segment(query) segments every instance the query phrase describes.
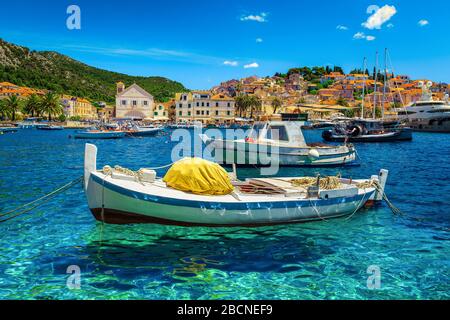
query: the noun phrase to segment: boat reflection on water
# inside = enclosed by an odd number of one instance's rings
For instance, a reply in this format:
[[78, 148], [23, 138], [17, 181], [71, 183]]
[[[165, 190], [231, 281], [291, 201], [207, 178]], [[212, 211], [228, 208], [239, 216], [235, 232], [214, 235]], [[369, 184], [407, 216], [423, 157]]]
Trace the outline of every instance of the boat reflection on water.
[[[219, 229], [203, 228], [189, 229], [171, 226], [141, 225], [117, 226], [97, 223], [91, 234], [87, 245], [79, 248], [73, 256], [83, 256], [90, 265], [94, 264], [99, 271], [105, 271], [114, 268], [114, 275], [129, 274], [136, 278], [140, 274], [161, 273], [165, 276], [180, 279], [184, 278], [203, 277], [205, 273], [215, 270], [223, 272], [271, 272], [283, 272], [301, 270], [302, 264], [322, 259], [324, 255], [335, 254], [334, 249], [311, 239], [311, 235], [317, 232], [317, 239], [334, 236], [319, 230], [323, 228], [331, 228], [331, 225], [294, 225], [288, 233], [282, 226], [252, 229], [242, 228], [223, 228]], [[340, 224], [344, 227], [344, 220], [334, 224], [333, 229]]]

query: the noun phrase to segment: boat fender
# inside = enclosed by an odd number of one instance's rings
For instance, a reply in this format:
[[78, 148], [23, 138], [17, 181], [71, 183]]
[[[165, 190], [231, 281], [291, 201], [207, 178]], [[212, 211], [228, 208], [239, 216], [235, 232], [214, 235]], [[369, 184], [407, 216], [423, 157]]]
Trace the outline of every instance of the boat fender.
[[349, 135], [353, 137], [356, 137], [360, 135], [363, 131], [361, 127], [357, 125], [356, 125], [349, 127], [348, 132]]
[[320, 155], [317, 149], [312, 149], [308, 152], [308, 156], [311, 158], [317, 159], [321, 156]]
[[140, 178], [141, 176], [141, 181], [144, 182], [152, 183], [155, 181], [156, 177], [156, 171], [154, 170], [142, 168], [142, 169], [139, 170]]

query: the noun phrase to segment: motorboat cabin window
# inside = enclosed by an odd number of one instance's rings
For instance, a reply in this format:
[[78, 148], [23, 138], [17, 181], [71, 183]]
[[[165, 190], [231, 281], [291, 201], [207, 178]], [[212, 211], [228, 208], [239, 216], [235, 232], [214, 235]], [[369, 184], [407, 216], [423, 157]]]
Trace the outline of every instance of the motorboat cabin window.
[[400, 111], [399, 110], [398, 115], [406, 115], [415, 114], [418, 112], [408, 111]]
[[275, 126], [269, 126], [267, 132], [267, 139], [277, 140], [282, 141], [289, 141], [289, 137], [285, 126], [277, 126], [273, 125]]
[[435, 109], [433, 110], [427, 111], [427, 113], [445, 113], [450, 112], [450, 110], [448, 109]]

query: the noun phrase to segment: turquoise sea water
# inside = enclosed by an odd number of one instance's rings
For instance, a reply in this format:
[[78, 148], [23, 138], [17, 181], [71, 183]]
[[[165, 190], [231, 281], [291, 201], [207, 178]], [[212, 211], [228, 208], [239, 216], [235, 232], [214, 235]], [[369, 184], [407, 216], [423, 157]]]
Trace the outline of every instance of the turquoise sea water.
[[[413, 142], [388, 144], [358, 144], [357, 148], [363, 161], [362, 166], [343, 169], [281, 169], [280, 176], [332, 174], [364, 178], [377, 173], [381, 167], [390, 170], [387, 192], [390, 198], [406, 215], [402, 217], [394, 216], [386, 206], [363, 211], [351, 218], [304, 224], [251, 229], [241, 228], [188, 228], [151, 225], [114, 226], [97, 223], [89, 212], [81, 186], [73, 188], [22, 218], [0, 224], [0, 299], [450, 299], [450, 135], [415, 133]], [[33, 130], [25, 130], [0, 136], [0, 212], [4, 212], [44, 194], [82, 174], [84, 142], [67, 138], [73, 131], [48, 132]], [[167, 134], [158, 137], [95, 142], [99, 148], [99, 166], [120, 164], [135, 169], [169, 163], [173, 144]], [[71, 291], [66, 285], [69, 265], [78, 265], [81, 271], [81, 289]], [[376, 290], [367, 289], [368, 266], [379, 266], [381, 273], [381, 288]], [[308, 132], [309, 137], [319, 141], [320, 132]], [[251, 175], [251, 170], [240, 170], [241, 175]]]

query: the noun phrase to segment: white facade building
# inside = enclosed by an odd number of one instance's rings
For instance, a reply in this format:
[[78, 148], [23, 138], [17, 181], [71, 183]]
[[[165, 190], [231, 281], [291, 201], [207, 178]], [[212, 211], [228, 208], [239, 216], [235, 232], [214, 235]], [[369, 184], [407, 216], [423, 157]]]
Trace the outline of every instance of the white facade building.
[[154, 100], [153, 96], [136, 84], [134, 84], [125, 89], [124, 83], [118, 81], [117, 85], [116, 104], [116, 118], [123, 118], [146, 119], [152, 119], [154, 110]]

